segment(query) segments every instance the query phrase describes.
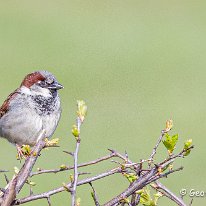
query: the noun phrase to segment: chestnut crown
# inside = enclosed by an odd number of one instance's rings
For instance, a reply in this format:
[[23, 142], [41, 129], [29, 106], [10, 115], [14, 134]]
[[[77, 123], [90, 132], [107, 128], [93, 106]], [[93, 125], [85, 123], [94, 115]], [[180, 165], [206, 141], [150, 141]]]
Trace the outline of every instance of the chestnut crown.
[[51, 90], [56, 90], [61, 89], [64, 87], [59, 83], [58, 82], [54, 76], [54, 75], [47, 71], [36, 71], [34, 72], [29, 74], [25, 77], [20, 86], [24, 86], [28, 88], [30, 88], [34, 86], [34, 85], [37, 86]]

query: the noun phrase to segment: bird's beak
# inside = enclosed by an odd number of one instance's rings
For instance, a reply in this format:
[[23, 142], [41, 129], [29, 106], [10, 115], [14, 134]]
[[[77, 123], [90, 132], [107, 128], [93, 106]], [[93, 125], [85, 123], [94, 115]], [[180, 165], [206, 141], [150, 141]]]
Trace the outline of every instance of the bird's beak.
[[65, 88], [61, 85], [61, 84], [57, 82], [53, 82], [52, 84], [48, 86], [48, 89], [52, 89], [57, 90]]

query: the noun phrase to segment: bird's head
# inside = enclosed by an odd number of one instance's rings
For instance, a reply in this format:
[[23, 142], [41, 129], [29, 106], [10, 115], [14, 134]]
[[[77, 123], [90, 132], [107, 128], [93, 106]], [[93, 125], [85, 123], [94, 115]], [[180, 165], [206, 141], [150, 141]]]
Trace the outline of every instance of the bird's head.
[[29, 74], [25, 77], [20, 86], [21, 89], [23, 93], [34, 95], [41, 95], [47, 97], [52, 96], [50, 95], [56, 94], [57, 90], [62, 89], [63, 87], [56, 79], [54, 76], [54, 75], [47, 71], [36, 71], [34, 72]]

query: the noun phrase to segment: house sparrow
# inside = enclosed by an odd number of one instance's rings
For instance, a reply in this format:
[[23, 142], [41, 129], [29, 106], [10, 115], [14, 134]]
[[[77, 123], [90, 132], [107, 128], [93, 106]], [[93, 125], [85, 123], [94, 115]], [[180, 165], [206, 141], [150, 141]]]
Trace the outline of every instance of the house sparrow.
[[36, 143], [39, 136], [43, 129], [45, 130], [45, 137], [50, 138], [55, 130], [59, 121], [61, 114], [60, 98], [59, 98], [57, 90], [61, 89], [64, 87], [57, 82], [56, 78], [48, 71], [36, 71], [32, 73], [27, 75], [22, 82], [19, 88], [18, 88], [12, 93], [8, 97], [4, 102], [0, 109], [0, 136], [7, 139], [10, 142], [18, 146], [27, 145], [34, 146]]

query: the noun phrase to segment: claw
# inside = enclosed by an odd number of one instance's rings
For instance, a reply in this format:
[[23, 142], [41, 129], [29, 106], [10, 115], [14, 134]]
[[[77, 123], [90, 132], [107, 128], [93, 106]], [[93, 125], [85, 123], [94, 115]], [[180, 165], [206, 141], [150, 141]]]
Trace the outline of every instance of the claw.
[[21, 159], [26, 159], [26, 157], [23, 152], [22, 148], [17, 144], [16, 143], [17, 155], [17, 159], [21, 161]]
[[30, 157], [31, 151], [31, 149], [29, 145], [24, 145], [20, 146], [17, 144], [16, 143], [17, 153], [17, 157], [19, 160], [24, 159], [26, 159], [29, 155]]

